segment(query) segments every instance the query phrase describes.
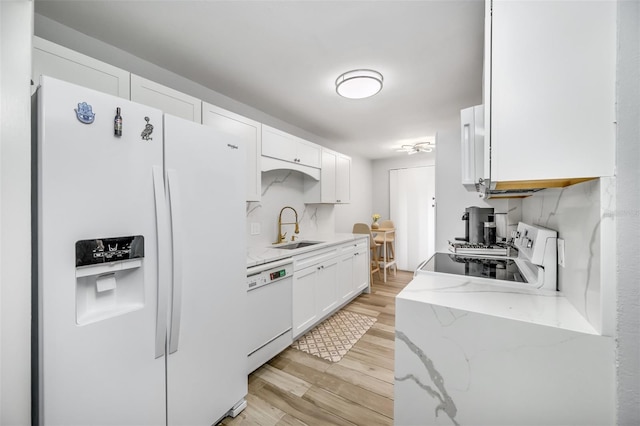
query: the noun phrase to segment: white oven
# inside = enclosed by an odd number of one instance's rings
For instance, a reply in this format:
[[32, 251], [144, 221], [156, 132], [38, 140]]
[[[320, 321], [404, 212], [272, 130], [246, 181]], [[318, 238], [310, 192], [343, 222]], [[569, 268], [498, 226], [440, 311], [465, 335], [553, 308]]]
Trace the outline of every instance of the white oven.
[[550, 290], [557, 290], [557, 232], [540, 226], [530, 225], [520, 222], [517, 229], [513, 235], [513, 246], [518, 252], [517, 257], [509, 256], [509, 246], [493, 249], [476, 245], [471, 245], [457, 242], [450, 247], [450, 253], [438, 252], [418, 266], [415, 275], [439, 273], [466, 276], [473, 280], [498, 284], [513, 285]]

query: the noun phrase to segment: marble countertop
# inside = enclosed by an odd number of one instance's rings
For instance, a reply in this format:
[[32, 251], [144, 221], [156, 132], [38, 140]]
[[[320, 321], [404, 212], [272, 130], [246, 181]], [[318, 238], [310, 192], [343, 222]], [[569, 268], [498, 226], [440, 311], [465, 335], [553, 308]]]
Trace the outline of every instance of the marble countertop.
[[[366, 235], [345, 233], [336, 233], [330, 234], [316, 235], [311, 238], [305, 238], [298, 241], [321, 241], [321, 243], [296, 249], [279, 249], [274, 245], [247, 246], [247, 267], [255, 266], [295, 256], [304, 253], [329, 247], [335, 245], [367, 237]], [[283, 245], [293, 243], [290, 241], [280, 244]]]
[[398, 295], [398, 299], [439, 306], [498, 317], [591, 334], [598, 335], [597, 331], [593, 327], [576, 309], [562, 293], [554, 291], [518, 288], [517, 284], [507, 285], [482, 283], [466, 277], [437, 273], [417, 275]]

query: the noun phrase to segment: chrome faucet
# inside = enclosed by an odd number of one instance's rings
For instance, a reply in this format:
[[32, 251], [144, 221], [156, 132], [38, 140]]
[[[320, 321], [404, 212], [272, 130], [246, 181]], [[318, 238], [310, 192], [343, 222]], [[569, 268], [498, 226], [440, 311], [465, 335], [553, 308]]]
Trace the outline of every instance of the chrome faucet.
[[[298, 234], [300, 232], [299, 229], [298, 216], [297, 211], [293, 208], [289, 206], [284, 206], [281, 210], [279, 214], [278, 221], [278, 234], [277, 241], [272, 244], [277, 244], [281, 243], [285, 241], [286, 233], [282, 234], [282, 225], [295, 224], [294, 234]], [[290, 209], [294, 212], [295, 216], [295, 222], [282, 222], [282, 214], [285, 209]], [[296, 236], [292, 236], [291, 239], [293, 242]]]

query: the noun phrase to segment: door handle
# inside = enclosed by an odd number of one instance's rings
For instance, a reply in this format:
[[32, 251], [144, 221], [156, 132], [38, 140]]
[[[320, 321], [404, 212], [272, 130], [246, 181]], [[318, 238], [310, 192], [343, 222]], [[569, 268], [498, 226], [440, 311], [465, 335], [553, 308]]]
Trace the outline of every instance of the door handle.
[[174, 170], [167, 170], [167, 179], [169, 191], [169, 200], [171, 219], [171, 226], [173, 257], [173, 267], [172, 286], [173, 294], [171, 308], [171, 322], [169, 338], [169, 354], [175, 353], [178, 349], [180, 333], [182, 286], [183, 286], [182, 261], [182, 216], [180, 198], [180, 187], [177, 172]]
[[169, 236], [166, 207], [166, 202], [162, 169], [160, 166], [153, 166], [152, 170], [155, 201], [156, 227], [158, 251], [158, 262], [157, 271], [158, 275], [156, 332], [155, 343], [155, 359], [164, 356], [166, 351], [167, 321], [167, 305], [168, 301], [167, 294], [169, 285], [168, 281], [170, 265], [169, 244]]

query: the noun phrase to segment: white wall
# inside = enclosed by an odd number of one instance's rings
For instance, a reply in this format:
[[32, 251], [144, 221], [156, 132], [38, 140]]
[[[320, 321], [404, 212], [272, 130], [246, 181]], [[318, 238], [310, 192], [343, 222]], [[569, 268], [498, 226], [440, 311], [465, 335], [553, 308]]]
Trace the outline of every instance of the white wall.
[[477, 192], [468, 192], [461, 183], [461, 137], [459, 120], [439, 128], [436, 155], [436, 251], [447, 250], [448, 240], [458, 237], [464, 237], [465, 232], [464, 223], [461, 219], [466, 207], [474, 206], [483, 207], [494, 207], [496, 213], [507, 213], [508, 209], [507, 200], [490, 200], [486, 201], [479, 197]]
[[[300, 239], [313, 239], [319, 235], [335, 232], [334, 213], [334, 206], [330, 204], [304, 204], [303, 197], [304, 179], [309, 179], [298, 171], [286, 170], [273, 170], [262, 174], [262, 200], [258, 202], [247, 202], [247, 240], [249, 246], [268, 246], [277, 240], [278, 219], [280, 211], [286, 206], [292, 207], [297, 212], [300, 232], [295, 238]], [[286, 234], [285, 239], [289, 241], [294, 234], [295, 225], [282, 225], [282, 232]], [[295, 222], [295, 213], [288, 209], [283, 211], [282, 222]], [[260, 228], [260, 235], [251, 235], [251, 224], [258, 224]]]
[[[389, 201], [390, 197], [389, 178], [389, 171], [393, 169], [399, 169], [416, 167], [431, 166], [435, 165], [436, 157], [435, 150], [430, 153], [419, 153], [410, 156], [406, 154], [388, 159], [382, 159], [373, 161], [373, 174], [372, 178], [373, 190], [373, 198], [371, 210], [363, 219], [364, 224], [372, 221], [371, 215], [375, 213], [381, 214], [382, 220], [390, 218], [390, 212]], [[436, 151], [438, 148], [439, 139], [436, 142]]]
[[31, 46], [33, 1], [0, 1], [0, 89], [1, 97], [0, 168], [0, 234], [2, 238], [0, 244], [0, 425], [27, 425], [31, 422], [30, 389], [31, 264], [30, 239], [30, 145], [31, 113], [30, 98]]
[[618, 288], [617, 301], [617, 330], [618, 334], [617, 363], [617, 381], [618, 425], [640, 425], [640, 262], [638, 258], [640, 251], [640, 163], [640, 2], [620, 1], [618, 5], [618, 44], [617, 93], [617, 214], [617, 284]]

